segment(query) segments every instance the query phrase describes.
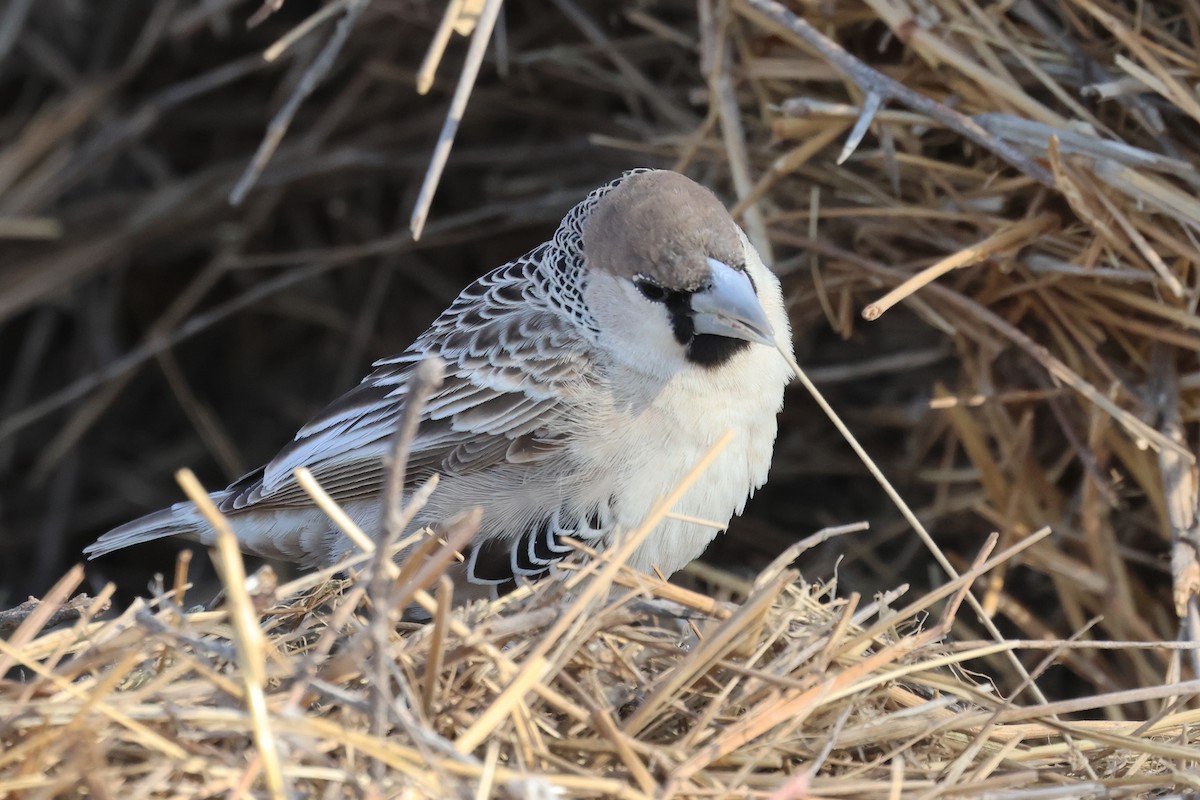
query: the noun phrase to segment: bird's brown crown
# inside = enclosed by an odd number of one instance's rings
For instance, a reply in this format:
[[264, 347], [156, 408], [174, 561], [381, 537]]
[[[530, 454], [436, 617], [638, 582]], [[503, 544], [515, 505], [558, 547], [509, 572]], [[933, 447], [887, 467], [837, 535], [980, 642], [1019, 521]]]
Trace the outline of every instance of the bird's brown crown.
[[736, 269], [744, 268], [744, 254], [738, 227], [721, 202], [711, 191], [679, 173], [662, 170], [635, 174], [627, 178], [598, 201], [583, 225], [583, 251], [589, 266], [625, 277], [644, 276], [669, 289], [691, 291], [706, 284], [711, 273], [706, 258], [714, 258]]

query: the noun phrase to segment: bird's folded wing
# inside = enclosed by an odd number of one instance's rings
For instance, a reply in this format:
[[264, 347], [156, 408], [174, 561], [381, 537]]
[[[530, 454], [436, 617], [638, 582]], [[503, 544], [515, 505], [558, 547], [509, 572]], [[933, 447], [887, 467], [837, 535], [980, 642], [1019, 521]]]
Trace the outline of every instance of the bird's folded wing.
[[553, 454], [564, 439], [558, 421], [565, 410], [567, 388], [587, 379], [590, 365], [589, 344], [573, 321], [531, 291], [527, 263], [515, 262], [473, 283], [404, 354], [376, 362], [376, 371], [309, 422], [269, 464], [233, 485], [221, 504], [226, 512], [254, 505], [276, 507], [310, 503], [292, 475], [297, 467], [306, 466], [325, 490], [340, 502], [378, 494], [384, 478], [384, 459], [404, 407], [410, 373], [421, 359], [437, 354], [447, 362], [446, 382], [427, 401], [409, 457], [409, 483], [434, 473], [462, 474], [501, 463], [527, 463]]

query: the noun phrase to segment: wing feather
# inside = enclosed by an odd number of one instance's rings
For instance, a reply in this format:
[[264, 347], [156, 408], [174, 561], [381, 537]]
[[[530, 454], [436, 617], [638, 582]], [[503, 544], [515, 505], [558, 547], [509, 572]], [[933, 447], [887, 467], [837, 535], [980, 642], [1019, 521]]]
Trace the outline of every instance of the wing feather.
[[557, 423], [565, 411], [569, 386], [587, 378], [591, 364], [585, 331], [547, 297], [536, 276], [545, 245], [519, 260], [492, 272], [465, 289], [447, 311], [404, 353], [375, 362], [375, 371], [300, 429], [294, 440], [260, 471], [233, 485], [224, 505], [233, 510], [251, 505], [290, 506], [309, 502], [291, 474], [299, 466], [307, 467], [330, 495], [340, 501], [377, 494], [384, 478], [383, 459], [405, 404], [407, 376], [420, 360], [434, 354], [448, 362], [446, 382], [427, 402], [410, 455], [409, 478], [416, 481], [433, 472], [461, 474], [501, 463], [526, 463], [550, 456], [565, 442]]

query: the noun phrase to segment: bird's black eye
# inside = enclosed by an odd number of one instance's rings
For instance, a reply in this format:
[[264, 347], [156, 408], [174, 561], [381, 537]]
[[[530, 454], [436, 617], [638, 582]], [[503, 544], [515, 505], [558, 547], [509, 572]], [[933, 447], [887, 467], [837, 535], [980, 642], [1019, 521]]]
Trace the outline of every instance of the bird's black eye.
[[665, 302], [668, 297], [668, 290], [649, 280], [644, 278], [637, 278], [634, 282], [635, 286], [644, 297], [653, 302]]

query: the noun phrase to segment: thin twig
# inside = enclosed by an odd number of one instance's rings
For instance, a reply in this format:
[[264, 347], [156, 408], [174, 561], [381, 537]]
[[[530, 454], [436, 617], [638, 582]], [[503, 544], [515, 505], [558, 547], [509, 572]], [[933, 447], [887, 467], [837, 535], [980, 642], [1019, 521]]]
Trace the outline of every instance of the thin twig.
[[268, 788], [273, 798], [283, 800], [289, 794], [281, 763], [277, 740], [271, 721], [264, 690], [266, 682], [265, 659], [266, 645], [255, 608], [247, 590], [245, 569], [236, 536], [225, 518], [191, 471], [184, 468], [176, 474], [177, 481], [215, 533], [216, 541], [213, 559], [218, 568], [229, 604], [249, 714], [253, 722], [254, 738], [266, 775]]
[[764, 216], [757, 198], [751, 199], [755, 186], [746, 144], [746, 137], [732, 75], [733, 55], [732, 42], [726, 30], [729, 20], [726, 14], [711, 14], [712, 24], [704, 28], [703, 45], [705, 59], [709, 64], [708, 84], [718, 116], [730, 172], [738, 200], [738, 207], [742, 212], [751, 241], [765, 262], [774, 263], [773, 248], [767, 232]]
[[494, 27], [504, 0], [487, 0], [472, 37], [453, 97], [428, 166], [410, 221], [410, 229], [414, 240], [419, 240], [424, 229], [430, 208], [476, 80]]
[[287, 101], [271, 120], [259, 148], [230, 193], [229, 202], [235, 206], [239, 205], [256, 182], [282, 140], [302, 103], [317, 87], [329, 72], [359, 17], [366, 8], [370, 0], [346, 0], [346, 10], [334, 31], [313, 61], [305, 71]]
[[[382, 488], [381, 543], [376, 547], [371, 567], [369, 595], [374, 609], [370, 627], [373, 649], [375, 699], [372, 729], [376, 736], [385, 736], [391, 703], [388, 644], [393, 623], [392, 612], [395, 606], [390, 601], [390, 578], [388, 569], [394, 544], [399, 540], [407, 523], [403, 499], [406, 482], [407, 462], [428, 397], [442, 384], [446, 367], [444, 360], [434, 356], [420, 361], [409, 378], [406, 389], [404, 407], [394, 436], [386, 482]], [[373, 768], [377, 779], [382, 779], [383, 762], [375, 761]]]
[[[94, 600], [86, 594], [79, 594], [54, 609], [42, 624], [42, 628], [51, 628], [70, 620], [79, 619]], [[33, 597], [13, 608], [0, 611], [0, 634], [16, 629], [44, 604], [41, 600]], [[100, 611], [108, 610], [109, 603], [105, 602]]]
[[425, 95], [432, 87], [437, 70], [454, 29], [455, 24], [459, 18], [465, 6], [466, 0], [451, 0], [447, 4], [440, 22], [423, 60], [417, 72], [416, 87], [418, 94]]
[[263, 52], [263, 59], [268, 62], [274, 62], [289, 48], [325, 21], [342, 12], [350, 0], [335, 0], [322, 7], [291, 29]]
[[[871, 115], [886, 101], [894, 101], [937, 120], [947, 127], [990, 151], [1023, 173], [1047, 187], [1053, 188], [1055, 183], [1051, 174], [1014, 147], [992, 135], [969, 117], [909, 88], [863, 63], [802, 19], [773, 0], [739, 0], [740, 4], [758, 17], [786, 30], [814, 49], [853, 82], [868, 97], [863, 106], [864, 117]], [[870, 118], [855, 125], [855, 131], [865, 131]]]
[[861, 313], [863, 318], [869, 321], [876, 320], [890, 308], [928, 284], [952, 271], [976, 264], [994, 255], [1012, 250], [1034, 241], [1049, 230], [1060, 226], [1061, 221], [1056, 214], [1046, 213], [1034, 218], [1021, 220], [1006, 226], [983, 240], [942, 259], [921, 271], [877, 300], [865, 306]]
[[404, 407], [394, 435], [389, 461], [388, 479], [383, 489], [384, 506], [380, 525], [384, 549], [398, 541], [408, 521], [405, 517], [403, 496], [406, 484], [407, 462], [426, 401], [442, 385], [446, 370], [446, 363], [436, 355], [421, 360], [411, 374], [404, 397]]

